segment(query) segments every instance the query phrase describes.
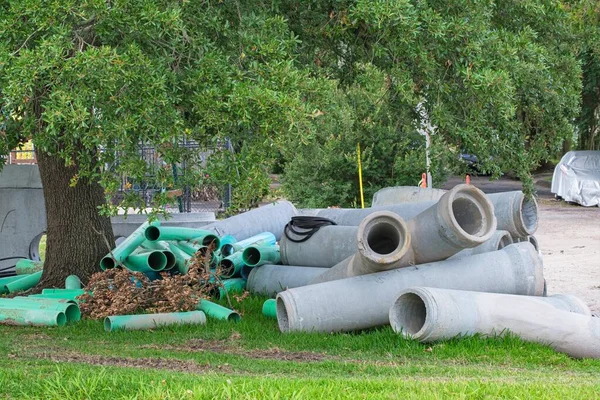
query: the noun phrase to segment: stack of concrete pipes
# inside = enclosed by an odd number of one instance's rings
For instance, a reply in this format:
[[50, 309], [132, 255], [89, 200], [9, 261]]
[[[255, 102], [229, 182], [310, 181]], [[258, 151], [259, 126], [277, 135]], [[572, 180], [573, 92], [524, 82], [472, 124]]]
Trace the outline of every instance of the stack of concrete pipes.
[[[387, 188], [376, 196], [373, 207], [362, 209], [334, 209], [304, 210], [299, 213], [301, 217], [326, 218], [336, 223], [307, 231], [305, 236], [297, 229], [288, 230], [280, 236], [281, 265], [268, 264], [252, 270], [248, 276], [247, 291], [276, 298], [275, 311], [281, 332], [347, 332], [389, 325], [399, 334], [426, 342], [472, 334], [495, 335], [510, 331], [526, 340], [548, 344], [575, 357], [600, 358], [600, 318], [591, 316], [589, 308], [576, 297], [565, 295], [547, 296], [541, 254], [534, 236], [538, 222], [537, 203], [519, 191], [487, 195], [471, 185], [459, 185], [449, 191], [426, 192], [427, 201], [397, 202], [394, 198], [402, 198], [407, 188]], [[271, 215], [268, 220], [272, 225], [276, 219]]]

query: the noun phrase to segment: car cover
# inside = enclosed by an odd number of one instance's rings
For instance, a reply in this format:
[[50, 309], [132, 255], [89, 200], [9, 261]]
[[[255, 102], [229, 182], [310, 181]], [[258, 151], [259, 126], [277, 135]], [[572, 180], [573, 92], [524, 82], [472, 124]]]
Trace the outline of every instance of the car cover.
[[600, 206], [600, 151], [570, 151], [564, 155], [555, 169], [552, 182], [551, 191], [558, 196], [562, 197], [565, 201], [574, 202], [584, 206]]

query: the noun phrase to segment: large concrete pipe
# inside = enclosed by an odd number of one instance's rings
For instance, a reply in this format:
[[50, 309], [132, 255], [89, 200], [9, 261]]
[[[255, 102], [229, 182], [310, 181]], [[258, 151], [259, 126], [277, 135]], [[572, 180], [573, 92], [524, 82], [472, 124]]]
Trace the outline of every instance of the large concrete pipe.
[[415, 286], [429, 286], [478, 291], [539, 296], [543, 291], [543, 279], [542, 266], [537, 253], [530, 243], [518, 243], [507, 247], [499, 251], [475, 255], [467, 258], [448, 260], [365, 275], [290, 289], [279, 293], [277, 297], [277, 308], [279, 328], [282, 332], [295, 331], [318, 331], [322, 332], [351, 331], [384, 325], [389, 322], [388, 315], [389, 309], [398, 296], [401, 290]]
[[[513, 191], [486, 195], [494, 206], [494, 213], [497, 219], [497, 229], [510, 232], [513, 238], [527, 236], [533, 234], [537, 228], [538, 221], [537, 204], [535, 199], [527, 199], [521, 191]], [[426, 202], [404, 203], [361, 209], [314, 209], [302, 210], [302, 214], [329, 218], [339, 225], [356, 226], [369, 214], [373, 212], [385, 210], [391, 211], [399, 215], [405, 220], [409, 220], [433, 205], [436, 201]]]
[[460, 335], [472, 335], [477, 333], [485, 335], [501, 334], [509, 331], [528, 341], [548, 344], [557, 350], [578, 358], [600, 358], [600, 318], [591, 317], [589, 308], [579, 300], [570, 296], [532, 297], [490, 293], [482, 293], [424, 287], [414, 287], [401, 292], [389, 311], [390, 324], [395, 331], [420, 341], [427, 342], [451, 338]]
[[260, 207], [232, 217], [203, 226], [202, 229], [214, 231], [218, 236], [231, 235], [239, 241], [243, 240], [263, 232], [272, 232], [275, 236], [277, 240], [281, 239], [285, 225], [289, 222], [292, 217], [298, 214], [298, 212], [293, 204], [287, 201], [279, 201]]
[[443, 196], [446, 191], [442, 189], [428, 188], [424, 188], [412, 186], [399, 186], [395, 187], [388, 187], [381, 189], [374, 194], [371, 205], [372, 207], [390, 205], [402, 203], [418, 202], [437, 201]]
[[451, 256], [466, 248], [472, 248], [489, 240], [496, 230], [496, 220], [493, 213], [493, 207], [484, 194], [473, 186], [459, 185], [444, 194], [440, 200], [405, 224], [395, 213], [387, 211], [372, 213], [365, 218], [358, 228], [358, 250], [355, 255], [343, 261], [315, 279], [313, 284], [348, 277], [442, 260]]
[[462, 258], [477, 254], [500, 250], [509, 245], [513, 243], [512, 236], [506, 231], [499, 230], [494, 232], [490, 239], [479, 245], [473, 248], [465, 249], [457, 253], [449, 258]]
[[[406, 223], [411, 233], [411, 247], [400, 263], [385, 269], [442, 260], [466, 248], [474, 247], [486, 241], [492, 234], [497, 224], [493, 212], [493, 207], [483, 192], [473, 186], [459, 185], [444, 194], [439, 202], [434, 203]], [[369, 239], [364, 236], [365, 231], [347, 226], [328, 226], [321, 229], [305, 242], [299, 243], [282, 237], [282, 259], [285, 264], [329, 267], [332, 262], [340, 263], [345, 260], [344, 264], [335, 267], [336, 269], [322, 276], [320, 282], [357, 274], [339, 274], [339, 269], [346, 269], [350, 262], [348, 258], [356, 252], [357, 247], [351, 252], [353, 246], [368, 246]], [[390, 228], [385, 230], [390, 234], [399, 235]], [[393, 225], [399, 225], [398, 221], [389, 223]], [[374, 214], [368, 214], [364, 221]], [[357, 253], [355, 261], [360, 258]]]
[[[289, 231], [284, 234], [280, 242], [280, 247], [281, 263], [288, 265], [319, 267], [330, 268], [357, 252], [358, 245], [357, 236], [358, 226], [348, 226], [334, 225], [332, 226], [323, 226], [308, 239], [302, 242], [296, 242], [290, 239], [300, 240], [300, 237]], [[290, 238], [286, 237], [290, 234]]]
[[246, 289], [251, 293], [273, 297], [278, 293], [289, 288], [294, 288], [308, 285], [312, 279], [325, 272], [328, 268], [279, 265], [264, 265], [257, 268], [253, 268], [250, 273], [246, 285]]

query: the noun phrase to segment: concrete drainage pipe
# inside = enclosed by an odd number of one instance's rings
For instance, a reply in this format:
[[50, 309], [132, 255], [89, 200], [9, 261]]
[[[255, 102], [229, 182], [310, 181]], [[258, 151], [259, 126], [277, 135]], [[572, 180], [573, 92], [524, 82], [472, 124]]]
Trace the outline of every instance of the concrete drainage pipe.
[[525, 242], [508, 246], [500, 251], [475, 255], [467, 258], [443, 261], [381, 272], [289, 289], [279, 293], [277, 297], [277, 310], [279, 327], [282, 332], [297, 331], [314, 331], [323, 332], [352, 331], [385, 325], [389, 323], [389, 309], [402, 290], [415, 286], [433, 286], [467, 290], [540, 296], [543, 291], [544, 282], [541, 263], [537, 253], [530, 243]]
[[389, 311], [389, 320], [394, 331], [423, 342], [427, 342], [448, 339], [461, 335], [471, 335], [476, 334], [491, 335], [500, 334], [509, 331], [527, 341], [548, 344], [557, 350], [578, 358], [600, 358], [600, 318], [591, 317], [589, 308], [580, 300], [572, 296], [561, 295], [546, 297], [516, 296], [504, 294], [472, 292], [424, 287], [414, 287], [401, 292]]

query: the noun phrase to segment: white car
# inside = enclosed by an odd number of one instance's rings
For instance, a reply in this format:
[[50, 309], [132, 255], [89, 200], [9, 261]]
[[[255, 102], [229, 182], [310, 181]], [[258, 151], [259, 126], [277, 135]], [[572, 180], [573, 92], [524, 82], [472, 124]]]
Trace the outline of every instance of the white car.
[[564, 155], [559, 163], [555, 168], [550, 191], [566, 201], [577, 203], [584, 206], [600, 206], [600, 151], [570, 151]]

